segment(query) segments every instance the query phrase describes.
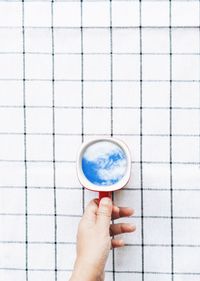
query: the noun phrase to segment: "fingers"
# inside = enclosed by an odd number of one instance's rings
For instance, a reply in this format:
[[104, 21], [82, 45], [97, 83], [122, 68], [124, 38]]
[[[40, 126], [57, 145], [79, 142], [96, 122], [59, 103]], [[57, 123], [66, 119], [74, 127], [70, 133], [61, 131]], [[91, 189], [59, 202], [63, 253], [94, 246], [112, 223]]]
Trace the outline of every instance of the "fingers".
[[111, 224], [110, 227], [110, 235], [112, 236], [124, 233], [128, 233], [133, 232], [136, 230], [136, 226], [128, 223], [120, 223], [118, 224]]
[[102, 198], [99, 204], [99, 207], [97, 211], [97, 225], [98, 223], [101, 228], [102, 226], [102, 231], [106, 229], [107, 230], [109, 231], [110, 224], [111, 220], [112, 208], [112, 202], [110, 198], [106, 197], [105, 197], [103, 198]]
[[114, 205], [113, 208], [112, 215], [112, 219], [117, 219], [123, 217], [128, 217], [134, 214], [134, 210], [132, 208], [124, 207], [119, 207]]
[[124, 241], [121, 239], [112, 239], [111, 242], [111, 249], [116, 248], [122, 247], [125, 246]]

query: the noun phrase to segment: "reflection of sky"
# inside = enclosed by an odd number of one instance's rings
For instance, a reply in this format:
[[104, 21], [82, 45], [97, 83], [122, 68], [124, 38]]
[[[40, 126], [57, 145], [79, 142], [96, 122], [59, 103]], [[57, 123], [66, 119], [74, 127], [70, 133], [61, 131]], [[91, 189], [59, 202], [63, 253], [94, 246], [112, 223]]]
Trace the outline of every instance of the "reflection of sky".
[[126, 169], [127, 162], [125, 154], [123, 150], [118, 146], [108, 141], [100, 141], [95, 143], [88, 147], [83, 155], [82, 162], [82, 168], [83, 172], [88, 180], [94, 184], [99, 185], [104, 185], [106, 186], [114, 184], [120, 180], [124, 176]]

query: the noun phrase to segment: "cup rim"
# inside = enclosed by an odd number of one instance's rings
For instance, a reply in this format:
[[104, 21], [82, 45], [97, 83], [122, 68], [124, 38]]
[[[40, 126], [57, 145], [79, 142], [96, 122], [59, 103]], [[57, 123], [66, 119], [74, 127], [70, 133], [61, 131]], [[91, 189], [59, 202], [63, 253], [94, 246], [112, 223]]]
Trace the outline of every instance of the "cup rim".
[[[86, 142], [82, 143], [80, 147], [77, 155], [76, 168], [78, 179], [81, 185], [87, 189], [98, 192], [102, 192], [113, 191], [118, 190], [124, 187], [128, 182], [130, 178], [131, 168], [131, 155], [128, 146], [121, 140], [111, 137], [105, 137], [101, 138], [95, 138]], [[88, 146], [92, 144], [101, 141], [108, 141], [113, 143], [120, 147], [124, 152], [126, 156], [127, 162], [126, 172], [124, 176], [119, 181], [112, 185], [102, 186], [96, 185], [89, 181], [84, 174], [82, 168], [82, 157], [85, 150]]]

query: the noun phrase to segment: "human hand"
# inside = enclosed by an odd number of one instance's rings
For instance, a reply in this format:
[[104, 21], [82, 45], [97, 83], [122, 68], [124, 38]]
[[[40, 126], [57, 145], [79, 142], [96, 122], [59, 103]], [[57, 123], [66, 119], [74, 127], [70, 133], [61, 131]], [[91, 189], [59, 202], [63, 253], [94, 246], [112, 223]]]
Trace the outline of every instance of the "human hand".
[[129, 208], [121, 207], [122, 208], [112, 205], [111, 199], [107, 198], [103, 198], [98, 207], [98, 199], [92, 200], [87, 206], [84, 214], [79, 224], [77, 238], [77, 258], [75, 264], [74, 271], [70, 280], [70, 281], [79, 280], [90, 281], [103, 280], [104, 272], [105, 265], [111, 248], [116, 248], [124, 246], [123, 240], [114, 238], [111, 238], [111, 236], [129, 232], [132, 232], [137, 228], [133, 225], [126, 223], [110, 224], [112, 219], [117, 219], [123, 217], [130, 217], [133, 213], [133, 209]]

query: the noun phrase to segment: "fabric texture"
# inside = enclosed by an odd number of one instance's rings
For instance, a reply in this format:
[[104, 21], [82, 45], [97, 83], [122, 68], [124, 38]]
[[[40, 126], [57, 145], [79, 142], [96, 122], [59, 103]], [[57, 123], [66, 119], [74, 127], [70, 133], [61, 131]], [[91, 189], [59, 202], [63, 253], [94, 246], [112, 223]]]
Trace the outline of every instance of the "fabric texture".
[[150, 1], [144, 0], [114, 1], [22, 1], [0, 0], [0, 186], [0, 281], [63, 281], [68, 279], [71, 273], [75, 256], [77, 226], [87, 202], [98, 194], [83, 189], [78, 180], [76, 173], [76, 162], [77, 152], [82, 142], [98, 137], [111, 136], [123, 140], [129, 147], [132, 157], [132, 170], [130, 182], [124, 189], [114, 193], [113, 200], [117, 205], [134, 207], [136, 215], [126, 220], [137, 224], [137, 232], [124, 237], [127, 247], [111, 251], [106, 269], [106, 281], [196, 281], [200, 279], [200, 249], [199, 245], [200, 229], [200, 92], [199, 84], [200, 74], [200, 2], [195, 0], [185, 1]]

